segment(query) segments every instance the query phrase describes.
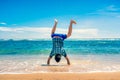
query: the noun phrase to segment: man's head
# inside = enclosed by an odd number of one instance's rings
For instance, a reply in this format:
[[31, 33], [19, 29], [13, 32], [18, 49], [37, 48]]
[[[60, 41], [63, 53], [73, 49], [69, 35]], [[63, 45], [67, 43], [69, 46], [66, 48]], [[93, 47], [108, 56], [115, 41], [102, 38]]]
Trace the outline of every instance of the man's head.
[[56, 62], [60, 62], [61, 59], [61, 55], [60, 54], [56, 54], [55, 56], [55, 60]]

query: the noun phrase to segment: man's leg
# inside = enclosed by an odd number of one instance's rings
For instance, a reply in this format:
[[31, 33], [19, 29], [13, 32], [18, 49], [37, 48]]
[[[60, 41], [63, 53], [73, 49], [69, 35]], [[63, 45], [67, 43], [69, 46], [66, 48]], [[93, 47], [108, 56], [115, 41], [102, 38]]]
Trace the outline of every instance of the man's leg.
[[56, 32], [56, 27], [58, 22], [55, 18], [55, 22], [51, 32], [51, 35], [54, 34], [55, 30]]
[[66, 55], [65, 59], [67, 60], [67, 64], [70, 65], [70, 62], [68, 57]]
[[73, 19], [72, 21], [71, 19], [70, 24], [68, 31], [67, 38], [71, 36], [72, 32], [72, 24], [76, 24], [76, 23]]

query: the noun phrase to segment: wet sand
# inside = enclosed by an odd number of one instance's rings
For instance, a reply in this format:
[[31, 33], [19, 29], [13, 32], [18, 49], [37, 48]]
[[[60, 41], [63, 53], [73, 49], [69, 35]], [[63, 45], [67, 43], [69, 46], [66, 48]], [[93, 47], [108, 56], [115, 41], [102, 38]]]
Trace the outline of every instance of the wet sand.
[[87, 73], [76, 73], [62, 72], [47, 72], [45, 73], [38, 73], [24, 74], [0, 74], [0, 80], [120, 80], [120, 72], [101, 72]]

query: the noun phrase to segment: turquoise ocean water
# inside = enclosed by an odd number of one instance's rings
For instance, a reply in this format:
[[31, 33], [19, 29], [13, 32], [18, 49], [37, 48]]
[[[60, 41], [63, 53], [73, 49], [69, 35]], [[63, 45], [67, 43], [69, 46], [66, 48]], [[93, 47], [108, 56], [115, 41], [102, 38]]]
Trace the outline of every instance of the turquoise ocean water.
[[[66, 61], [63, 56], [62, 59], [60, 63], [56, 63], [54, 60], [54, 57], [51, 61], [51, 64], [52, 66], [48, 68], [49, 67], [44, 65], [46, 65], [46, 62], [52, 47], [52, 41], [50, 40], [9, 40], [1, 40], [0, 43], [0, 73], [23, 73], [42, 72], [89, 72], [108, 71], [120, 71], [120, 39], [102, 39], [100, 40], [65, 40], [64, 43], [64, 49], [66, 50], [67, 54], [69, 57], [71, 62], [71, 66], [68, 67], [66, 63]], [[54, 69], [51, 69], [52, 68]], [[56, 69], [57, 68], [59, 69]]]

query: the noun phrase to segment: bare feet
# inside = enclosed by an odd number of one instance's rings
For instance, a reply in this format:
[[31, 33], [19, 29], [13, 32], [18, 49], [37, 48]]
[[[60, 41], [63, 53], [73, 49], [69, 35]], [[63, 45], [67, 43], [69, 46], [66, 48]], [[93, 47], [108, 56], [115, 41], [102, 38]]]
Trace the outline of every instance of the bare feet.
[[71, 19], [71, 23], [76, 24], [76, 21], [72, 20]]
[[58, 22], [58, 20], [56, 18], [55, 21], [56, 25]]

